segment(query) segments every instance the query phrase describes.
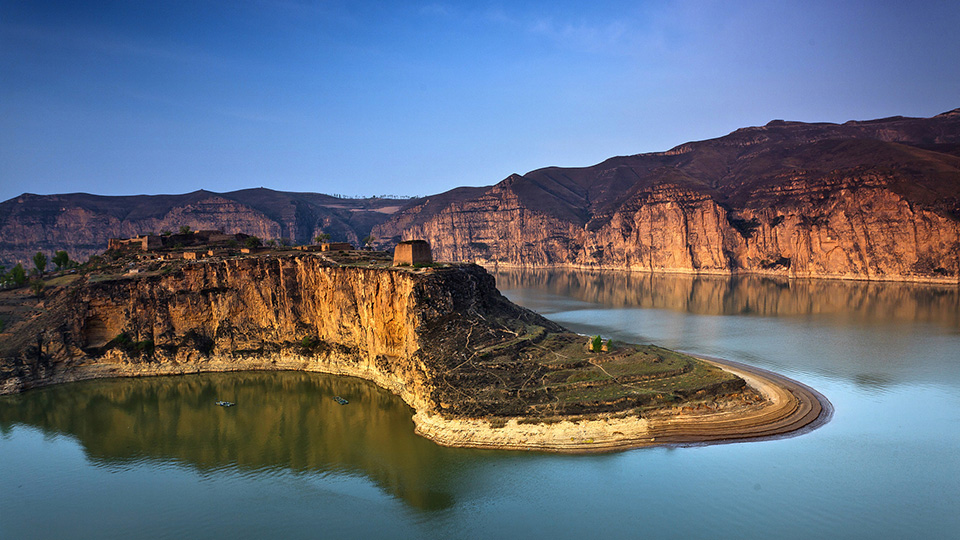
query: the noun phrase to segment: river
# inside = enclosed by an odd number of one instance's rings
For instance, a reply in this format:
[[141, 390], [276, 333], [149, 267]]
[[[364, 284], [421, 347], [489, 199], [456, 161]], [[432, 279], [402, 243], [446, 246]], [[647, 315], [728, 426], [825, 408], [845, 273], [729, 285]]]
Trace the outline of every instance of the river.
[[[826, 425], [798, 436], [774, 440], [702, 446], [648, 448], [603, 455], [577, 456], [442, 448], [413, 434], [411, 411], [400, 399], [362, 380], [307, 373], [235, 373], [84, 382], [0, 397], [0, 538], [596, 538], [956, 538], [960, 533], [960, 297], [956, 289], [916, 285], [560, 271], [497, 272], [498, 285], [507, 297], [577, 331], [739, 361], [779, 372], [817, 389], [833, 403], [834, 415]], [[218, 399], [236, 402], [233, 408], [215, 406]], [[340, 406], [332, 397], [344, 396], [350, 404]]]

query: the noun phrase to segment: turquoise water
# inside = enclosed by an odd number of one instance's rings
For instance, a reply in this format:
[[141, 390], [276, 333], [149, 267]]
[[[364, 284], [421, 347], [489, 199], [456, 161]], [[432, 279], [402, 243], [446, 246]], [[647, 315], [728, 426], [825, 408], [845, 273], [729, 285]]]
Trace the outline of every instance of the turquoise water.
[[[599, 456], [569, 456], [441, 448], [412, 434], [411, 411], [399, 399], [362, 380], [303, 373], [246, 373], [84, 382], [0, 398], [0, 538], [493, 538], [497, 537], [576, 538], [957, 538], [960, 534], [960, 300], [955, 290], [915, 286], [551, 272], [497, 273], [498, 284], [507, 296], [575, 330], [736, 360], [784, 373], [823, 392], [835, 406], [833, 420], [813, 432], [787, 439], [706, 446], [650, 448]], [[212, 405], [218, 398], [237, 402], [231, 409]], [[348, 398], [350, 405], [337, 405], [334, 394]]]

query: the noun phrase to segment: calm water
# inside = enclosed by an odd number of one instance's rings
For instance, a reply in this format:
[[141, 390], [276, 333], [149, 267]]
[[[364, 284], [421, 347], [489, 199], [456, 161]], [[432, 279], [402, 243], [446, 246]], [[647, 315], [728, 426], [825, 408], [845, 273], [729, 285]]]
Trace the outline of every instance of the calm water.
[[[791, 439], [696, 447], [642, 449], [602, 456], [564, 456], [441, 448], [412, 434], [411, 410], [397, 398], [361, 380], [302, 373], [213, 374], [175, 378], [93, 381], [0, 398], [0, 538], [374, 538], [598, 538], [960, 538], [960, 298], [955, 290], [913, 286], [553, 272], [498, 273], [498, 283], [508, 297], [576, 330], [737, 360], [782, 372], [823, 392], [836, 407], [832, 421], [816, 431]], [[230, 409], [213, 405], [218, 398], [238, 403]], [[334, 394], [351, 400], [345, 407], [332, 401]]]

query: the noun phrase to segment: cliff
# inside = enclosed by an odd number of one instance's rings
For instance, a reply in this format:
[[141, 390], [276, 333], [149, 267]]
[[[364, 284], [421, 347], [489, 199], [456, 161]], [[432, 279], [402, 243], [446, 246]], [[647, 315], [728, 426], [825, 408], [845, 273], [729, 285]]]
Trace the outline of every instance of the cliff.
[[104, 266], [85, 265], [79, 272], [50, 279], [43, 299], [31, 299], [23, 289], [0, 293], [0, 308], [7, 328], [0, 335], [0, 393], [14, 393], [34, 387], [92, 378], [246, 370], [300, 370], [363, 377], [395, 393], [415, 409], [417, 432], [443, 444], [500, 448], [532, 448], [571, 451], [600, 451], [655, 443], [765, 436], [791, 432], [823, 418], [816, 394], [790, 382], [697, 359], [658, 347], [608, 342], [602, 351], [588, 351], [582, 337], [510, 302], [497, 291], [493, 277], [479, 266], [467, 264], [433, 264], [420, 267], [392, 267], [388, 253], [346, 252], [333, 255], [288, 251], [267, 255], [205, 259], [201, 261], [140, 261], [121, 257]]
[[66, 250], [73, 259], [82, 261], [90, 255], [102, 252], [110, 238], [127, 238], [151, 232], [158, 234], [163, 230], [176, 231], [183, 225], [196, 229], [222, 229], [226, 234], [242, 233], [266, 239], [285, 239], [298, 243], [311, 243], [318, 233], [330, 234], [331, 238], [359, 245], [375, 225], [383, 221], [409, 200], [383, 198], [345, 199], [314, 193], [290, 193], [260, 188], [224, 193], [215, 193], [203, 190], [181, 195], [148, 195], [116, 197], [81, 194], [37, 195], [26, 193], [16, 198], [0, 203], [0, 263], [10, 267], [17, 261], [27, 263], [37, 250], [51, 254], [57, 250]]
[[666, 152], [619, 157], [585, 168], [547, 168], [509, 177], [493, 187], [462, 189], [412, 202], [372, 231], [376, 237], [389, 241], [417, 238], [429, 240], [437, 257], [450, 260], [532, 267], [557, 266], [693, 273], [754, 273], [784, 276], [960, 283], [960, 109], [925, 119], [899, 117], [838, 125], [775, 121], [761, 127], [745, 128], [718, 139], [684, 144]]

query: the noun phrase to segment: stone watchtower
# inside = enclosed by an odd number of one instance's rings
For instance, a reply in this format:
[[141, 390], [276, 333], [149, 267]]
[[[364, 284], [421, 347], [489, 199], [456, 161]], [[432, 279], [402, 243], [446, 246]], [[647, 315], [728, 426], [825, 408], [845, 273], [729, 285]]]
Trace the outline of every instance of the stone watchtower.
[[393, 266], [404, 265], [429, 264], [433, 262], [431, 249], [429, 243], [423, 240], [407, 240], [399, 243], [396, 247], [393, 262]]

